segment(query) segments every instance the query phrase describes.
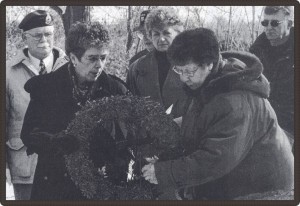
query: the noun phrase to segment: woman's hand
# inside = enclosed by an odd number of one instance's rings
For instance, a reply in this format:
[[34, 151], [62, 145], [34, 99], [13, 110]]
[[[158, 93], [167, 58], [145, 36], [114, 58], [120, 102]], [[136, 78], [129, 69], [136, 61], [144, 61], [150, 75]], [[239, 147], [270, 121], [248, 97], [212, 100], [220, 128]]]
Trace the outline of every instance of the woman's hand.
[[154, 164], [152, 163], [149, 164], [144, 166], [142, 169], [143, 176], [145, 179], [146, 180], [153, 184], [158, 184], [158, 182], [156, 178], [155, 173]]

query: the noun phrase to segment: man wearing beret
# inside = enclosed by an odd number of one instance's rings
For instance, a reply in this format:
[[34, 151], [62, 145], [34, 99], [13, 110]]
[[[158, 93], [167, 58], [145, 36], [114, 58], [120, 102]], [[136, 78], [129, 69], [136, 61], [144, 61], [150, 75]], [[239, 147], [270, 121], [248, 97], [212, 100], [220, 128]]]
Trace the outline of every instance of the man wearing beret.
[[26, 81], [36, 75], [42, 75], [55, 70], [67, 62], [64, 52], [60, 49], [53, 46], [53, 32], [54, 34], [53, 18], [47, 11], [41, 10], [37, 10], [26, 15], [19, 25], [19, 28], [23, 30], [22, 38], [27, 47], [20, 50], [18, 55], [7, 64], [6, 71], [6, 156], [6, 178], [9, 184], [12, 182], [16, 200], [26, 200], [30, 199], [31, 191], [35, 169], [38, 156], [35, 154], [27, 156], [26, 149], [20, 137], [20, 133], [22, 128], [24, 116], [30, 99], [29, 95], [23, 88]]

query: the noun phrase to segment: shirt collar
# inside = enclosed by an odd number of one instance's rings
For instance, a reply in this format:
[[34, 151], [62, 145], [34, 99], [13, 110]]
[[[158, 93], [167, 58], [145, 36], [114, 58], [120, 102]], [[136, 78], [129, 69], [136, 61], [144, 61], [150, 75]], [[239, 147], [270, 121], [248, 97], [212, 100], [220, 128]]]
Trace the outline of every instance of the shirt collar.
[[[49, 73], [52, 71], [54, 61], [54, 57], [52, 52], [50, 52], [50, 54], [45, 58], [43, 60], [44, 63], [48, 74]], [[40, 61], [40, 59], [38, 59], [32, 56], [28, 50], [28, 54], [30, 61], [34, 67], [35, 68], [36, 68], [38, 72], [40, 69], [40, 65], [39, 67]]]

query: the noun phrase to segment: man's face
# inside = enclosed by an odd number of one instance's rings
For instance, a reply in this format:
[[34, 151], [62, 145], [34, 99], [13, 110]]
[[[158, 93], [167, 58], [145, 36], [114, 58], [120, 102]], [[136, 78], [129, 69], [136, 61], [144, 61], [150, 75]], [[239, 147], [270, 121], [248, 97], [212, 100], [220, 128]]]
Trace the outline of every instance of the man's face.
[[[269, 15], [268, 14], [264, 14], [264, 21], [269, 21], [267, 26], [266, 26], [264, 30], [266, 34], [268, 40], [270, 40], [271, 45], [279, 45], [285, 42], [284, 40], [286, 40], [289, 35], [291, 25], [289, 25], [289, 21], [288, 20], [286, 16], [285, 18], [284, 12], [280, 10], [277, 13]], [[276, 21], [279, 23], [278, 26], [271, 25], [271, 21]]]
[[153, 30], [151, 32], [152, 43], [156, 49], [157, 50], [161, 52], [167, 51], [167, 50], [173, 41], [175, 37], [179, 34], [179, 32], [174, 30], [175, 29], [171, 26], [166, 26], [161, 29], [155, 28], [153, 28]]
[[30, 54], [35, 57], [39, 59], [42, 59], [48, 56], [52, 50], [53, 46], [54, 36], [53, 38], [54, 31], [54, 27], [52, 26], [47, 26], [43, 27], [40, 27], [31, 29], [25, 32], [24, 31], [25, 39], [25, 43], [27, 44]]

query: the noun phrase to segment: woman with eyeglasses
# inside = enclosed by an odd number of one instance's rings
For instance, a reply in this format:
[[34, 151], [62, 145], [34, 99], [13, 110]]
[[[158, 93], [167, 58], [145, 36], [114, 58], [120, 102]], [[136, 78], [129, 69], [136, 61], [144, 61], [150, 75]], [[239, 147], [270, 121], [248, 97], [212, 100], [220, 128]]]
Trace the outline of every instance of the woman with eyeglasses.
[[219, 52], [219, 43], [213, 31], [203, 28], [186, 31], [177, 36], [168, 50], [168, 55], [174, 67], [174, 71], [180, 76], [181, 81], [185, 83], [185, 88], [192, 101], [183, 117], [181, 132], [185, 154], [181, 158], [169, 161], [152, 162], [142, 168], [143, 176], [150, 182], [158, 185], [161, 191], [170, 191], [171, 187], [178, 191], [174, 196], [178, 199], [209, 200], [228, 200], [254, 193], [259, 193], [276, 190], [291, 191], [294, 187], [294, 158], [287, 137], [278, 124], [276, 114], [267, 99], [270, 91], [269, 83], [262, 74], [263, 67], [258, 58], [247, 52]]
[[[123, 83], [116, 77], [106, 74], [103, 70], [109, 54], [109, 45], [110, 39], [107, 29], [97, 22], [90, 23], [77, 23], [72, 25], [66, 39], [66, 52], [69, 57], [70, 61], [52, 73], [30, 79], [24, 86], [25, 90], [29, 93], [31, 98], [25, 117], [21, 135], [21, 139], [27, 147], [27, 154], [37, 153], [39, 155], [33, 186], [31, 200], [81, 200], [85, 198], [77, 188], [67, 172], [63, 156], [71, 153], [77, 150], [79, 146], [79, 140], [74, 136], [68, 135], [64, 135], [63, 130], [65, 130], [70, 122], [75, 117], [75, 113], [88, 101], [113, 95], [125, 95], [127, 90]], [[91, 157], [97, 157], [97, 155], [91, 153]], [[95, 146], [91, 144], [91, 149]]]
[[294, 29], [293, 25], [294, 19], [293, 6], [266, 6], [264, 9], [263, 21], [261, 23], [264, 28], [264, 32], [260, 34], [250, 48], [250, 52], [256, 55], [261, 61], [264, 67], [264, 74], [271, 83], [271, 91], [269, 100], [276, 113], [278, 119], [279, 125], [283, 128], [290, 139], [290, 141], [293, 145], [294, 139], [294, 63]]

